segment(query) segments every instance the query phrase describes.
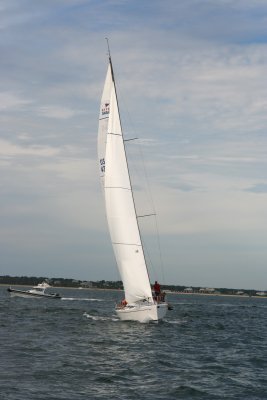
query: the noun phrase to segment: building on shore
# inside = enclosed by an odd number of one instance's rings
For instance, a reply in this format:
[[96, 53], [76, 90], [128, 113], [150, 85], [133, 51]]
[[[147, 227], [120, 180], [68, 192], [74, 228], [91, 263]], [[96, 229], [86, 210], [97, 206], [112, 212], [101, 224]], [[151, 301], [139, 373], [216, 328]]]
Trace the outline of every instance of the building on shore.
[[191, 287], [186, 288], [184, 289], [184, 293], [193, 293], [193, 288]]
[[217, 293], [215, 289], [213, 288], [200, 288], [199, 291], [199, 293], [206, 294], [213, 294]]

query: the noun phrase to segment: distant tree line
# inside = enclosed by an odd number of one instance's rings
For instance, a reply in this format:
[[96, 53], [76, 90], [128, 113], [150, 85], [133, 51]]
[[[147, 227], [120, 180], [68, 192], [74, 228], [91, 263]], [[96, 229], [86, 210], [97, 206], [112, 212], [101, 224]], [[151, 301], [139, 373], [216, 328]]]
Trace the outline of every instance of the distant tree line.
[[[0, 284], [13, 285], [34, 286], [45, 281], [52, 286], [57, 287], [71, 287], [75, 288], [82, 287], [87, 288], [110, 289], [123, 289], [122, 281], [108, 281], [104, 280], [96, 281], [85, 281], [73, 279], [61, 278], [33, 277], [21, 276], [17, 276], [13, 277], [8, 275], [3, 275], [5, 276], [0, 276]], [[222, 294], [231, 295], [241, 294], [252, 296], [256, 295], [256, 290], [235, 289], [219, 288], [214, 288], [214, 294], [218, 293]], [[184, 292], [187, 286], [179, 285], [161, 285], [162, 291]], [[191, 287], [193, 293], [198, 293], [201, 288], [199, 287]]]
[[17, 276], [13, 276], [5, 275], [0, 277], [0, 284], [13, 285], [34, 286], [45, 281], [52, 286], [57, 287], [71, 287], [75, 288], [82, 287], [102, 288], [117, 289], [123, 289], [122, 281], [108, 281], [102, 280], [94, 282], [95, 281], [85, 281], [67, 278], [57, 278], [37, 277]]

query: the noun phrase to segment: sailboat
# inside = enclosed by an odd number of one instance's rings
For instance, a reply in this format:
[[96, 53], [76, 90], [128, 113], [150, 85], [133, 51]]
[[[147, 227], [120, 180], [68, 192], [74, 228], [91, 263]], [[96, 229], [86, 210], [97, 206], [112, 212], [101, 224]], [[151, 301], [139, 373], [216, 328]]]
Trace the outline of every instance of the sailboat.
[[168, 303], [153, 296], [146, 262], [140, 232], [129, 171], [121, 122], [112, 62], [110, 52], [108, 47], [109, 62], [100, 106], [98, 140], [98, 153], [100, 177], [104, 194], [106, 213], [111, 240], [119, 272], [124, 286], [125, 300], [114, 309], [121, 320], [132, 320], [141, 322], [158, 321], [164, 317], [168, 308]]

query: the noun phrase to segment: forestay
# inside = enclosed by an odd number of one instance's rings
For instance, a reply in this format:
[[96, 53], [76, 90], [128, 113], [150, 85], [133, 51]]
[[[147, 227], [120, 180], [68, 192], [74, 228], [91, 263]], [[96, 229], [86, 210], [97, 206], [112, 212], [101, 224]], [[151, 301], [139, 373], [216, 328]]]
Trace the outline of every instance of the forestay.
[[125, 297], [128, 303], [132, 303], [144, 299], [148, 299], [152, 301], [152, 294], [142, 245], [137, 220], [133, 196], [127, 163], [122, 131], [117, 101], [116, 91], [112, 68], [111, 60], [110, 59], [100, 107], [98, 142], [98, 151], [101, 181], [104, 193], [107, 217], [111, 239], [118, 267], [124, 287], [125, 293]]

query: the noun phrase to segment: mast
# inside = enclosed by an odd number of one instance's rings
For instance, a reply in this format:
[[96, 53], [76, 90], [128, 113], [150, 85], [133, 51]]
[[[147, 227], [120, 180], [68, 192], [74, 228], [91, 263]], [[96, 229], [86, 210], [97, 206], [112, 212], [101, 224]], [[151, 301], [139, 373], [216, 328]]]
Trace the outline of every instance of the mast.
[[115, 92], [115, 96], [116, 98], [118, 111], [121, 130], [122, 139], [126, 162], [128, 175], [129, 177], [130, 186], [134, 209], [136, 222], [140, 240], [141, 245], [145, 263], [145, 265], [148, 277], [149, 282], [150, 282], [150, 278], [148, 269], [147, 265], [146, 256], [145, 256], [143, 243], [141, 233], [137, 216], [136, 207], [134, 196], [132, 188], [132, 184], [131, 179], [128, 162], [126, 150], [125, 146], [125, 142], [123, 132], [121, 121], [121, 117], [120, 112], [118, 100], [117, 91], [114, 73], [112, 62], [110, 49], [109, 42], [108, 38], [105, 38], [107, 42], [107, 46], [109, 62], [111, 70], [112, 81], [113, 81]]

